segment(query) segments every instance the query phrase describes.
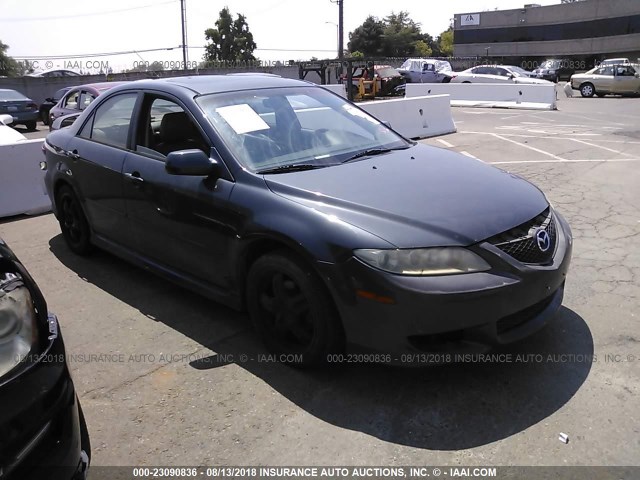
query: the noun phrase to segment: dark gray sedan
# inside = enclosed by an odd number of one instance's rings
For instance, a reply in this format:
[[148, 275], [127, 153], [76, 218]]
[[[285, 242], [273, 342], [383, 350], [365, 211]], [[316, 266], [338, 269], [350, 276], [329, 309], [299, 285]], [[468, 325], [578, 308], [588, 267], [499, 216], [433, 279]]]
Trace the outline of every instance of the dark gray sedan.
[[37, 121], [39, 117], [39, 112], [38, 105], [32, 100], [16, 90], [6, 89], [0, 89], [0, 114], [7, 114], [13, 117], [13, 125], [21, 124], [30, 130], [35, 130], [37, 125]]
[[561, 303], [572, 250], [571, 231], [566, 221], [550, 205], [542, 192], [524, 179], [461, 155], [407, 140], [353, 104], [316, 85], [272, 76], [233, 75], [185, 77], [134, 82], [111, 89], [91, 104], [71, 127], [52, 132], [45, 141], [47, 165], [46, 185], [67, 244], [76, 254], [88, 254], [94, 245], [234, 308], [247, 310], [265, 345], [281, 359], [306, 365], [346, 359], [342, 352], [362, 349], [381, 353], [373, 359], [398, 363], [421, 357], [406, 356], [441, 349], [475, 351], [525, 338], [551, 320]]

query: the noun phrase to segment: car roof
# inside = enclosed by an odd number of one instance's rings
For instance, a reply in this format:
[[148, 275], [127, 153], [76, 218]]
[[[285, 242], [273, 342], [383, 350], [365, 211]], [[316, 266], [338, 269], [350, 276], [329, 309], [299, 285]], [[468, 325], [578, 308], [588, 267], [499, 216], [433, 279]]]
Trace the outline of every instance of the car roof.
[[[129, 87], [156, 89], [161, 86], [169, 90], [182, 90], [187, 89], [199, 96], [207, 94], [241, 90], [268, 88], [310, 86], [314, 85], [309, 82], [285, 78], [269, 75], [199, 75], [197, 76], [189, 76], [149, 79], [139, 80], [131, 82], [126, 82]], [[125, 89], [125, 86], [118, 89]]]
[[102, 82], [86, 84], [70, 87], [67, 88], [72, 89], [83, 89], [90, 88], [102, 92], [115, 87], [133, 82], [125, 81], [117, 81], [115, 82]]

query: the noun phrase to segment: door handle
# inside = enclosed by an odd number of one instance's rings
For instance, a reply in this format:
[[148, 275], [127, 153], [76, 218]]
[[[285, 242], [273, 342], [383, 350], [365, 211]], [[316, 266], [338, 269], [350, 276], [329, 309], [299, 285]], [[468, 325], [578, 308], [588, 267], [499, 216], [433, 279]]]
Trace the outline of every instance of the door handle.
[[73, 151], [67, 151], [65, 152], [68, 157], [73, 159], [76, 160], [80, 158], [80, 155], [79, 155], [77, 150], [74, 149]]
[[131, 181], [135, 183], [140, 184], [144, 182], [144, 180], [137, 171], [132, 173], [124, 173], [124, 176]]

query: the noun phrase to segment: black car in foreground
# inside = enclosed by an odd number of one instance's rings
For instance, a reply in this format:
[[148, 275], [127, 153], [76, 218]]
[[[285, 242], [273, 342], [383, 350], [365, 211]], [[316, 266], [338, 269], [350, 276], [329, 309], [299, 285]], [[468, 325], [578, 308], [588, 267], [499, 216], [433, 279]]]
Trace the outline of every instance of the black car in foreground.
[[0, 240], [0, 478], [20, 480], [78, 480], [85, 479], [91, 451], [86, 425], [65, 358], [65, 350], [57, 318], [49, 313], [43, 296], [31, 277], [6, 244]]
[[246, 309], [269, 350], [281, 354], [299, 354], [305, 364], [322, 363], [329, 354], [358, 349], [387, 353], [382, 358], [400, 362], [401, 354], [427, 352], [443, 347], [475, 351], [523, 338], [542, 327], [560, 307], [572, 249], [571, 229], [538, 188], [519, 177], [456, 153], [407, 140], [350, 102], [318, 86], [300, 81], [261, 75], [217, 75], [140, 81], [116, 87], [95, 100], [70, 127], [53, 132], [46, 138], [46, 186], [68, 246], [78, 254], [88, 254], [94, 245], [234, 308]]

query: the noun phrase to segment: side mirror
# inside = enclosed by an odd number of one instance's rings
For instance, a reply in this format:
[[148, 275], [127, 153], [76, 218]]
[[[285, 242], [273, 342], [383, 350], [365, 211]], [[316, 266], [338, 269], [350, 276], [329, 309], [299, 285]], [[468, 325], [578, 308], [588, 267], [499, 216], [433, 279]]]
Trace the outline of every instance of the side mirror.
[[172, 152], [167, 155], [165, 166], [165, 170], [170, 174], [175, 175], [198, 176], [219, 176], [220, 167], [217, 161], [212, 159], [205, 153], [201, 150], [197, 149], [191, 149]]

